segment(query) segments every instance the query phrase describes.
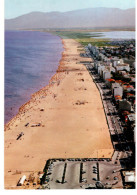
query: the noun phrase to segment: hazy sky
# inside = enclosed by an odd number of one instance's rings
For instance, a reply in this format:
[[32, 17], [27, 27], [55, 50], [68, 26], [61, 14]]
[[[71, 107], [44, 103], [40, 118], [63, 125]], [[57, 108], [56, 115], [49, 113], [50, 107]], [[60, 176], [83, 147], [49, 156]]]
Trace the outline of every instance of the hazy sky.
[[95, 7], [109, 7], [125, 9], [131, 8], [135, 7], [135, 0], [5, 0], [5, 17], [6, 19], [11, 18], [13, 18], [30, 12], [35, 11], [49, 12], [54, 11], [59, 11], [63, 12], [73, 10], [88, 8]]

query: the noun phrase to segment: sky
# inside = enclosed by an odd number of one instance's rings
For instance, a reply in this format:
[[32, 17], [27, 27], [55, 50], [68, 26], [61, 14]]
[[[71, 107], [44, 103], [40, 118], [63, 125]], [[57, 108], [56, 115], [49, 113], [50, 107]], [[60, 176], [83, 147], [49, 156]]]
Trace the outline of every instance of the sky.
[[86, 8], [103, 7], [107, 7], [124, 9], [133, 8], [135, 7], [135, 0], [5, 0], [5, 18], [7, 19], [14, 18], [21, 15], [35, 11], [47, 12], [56, 11], [64, 12], [67, 11], [82, 9]]

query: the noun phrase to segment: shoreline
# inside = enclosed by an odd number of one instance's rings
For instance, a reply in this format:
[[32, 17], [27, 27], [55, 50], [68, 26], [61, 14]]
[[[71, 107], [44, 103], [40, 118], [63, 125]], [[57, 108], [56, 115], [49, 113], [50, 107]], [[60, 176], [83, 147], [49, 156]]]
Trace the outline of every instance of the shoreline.
[[[112, 156], [113, 152], [113, 148], [104, 112], [99, 92], [85, 66], [80, 62], [85, 61], [91, 61], [91, 59], [81, 57], [79, 50], [81, 46], [79, 43], [71, 39], [62, 39], [62, 43], [64, 44], [64, 50], [57, 70], [50, 80], [48, 85], [44, 87], [37, 92], [33, 94], [29, 102], [28, 102], [20, 108], [19, 114], [11, 120], [6, 127], [5, 136], [5, 188], [11, 189], [11, 187], [15, 188], [18, 180], [22, 174], [28, 176], [30, 172], [37, 174], [38, 171], [43, 171], [46, 161], [50, 158], [87, 158], [99, 157], [108, 158]], [[24, 134], [21, 139], [17, 140], [17, 137], [22, 131]], [[32, 127], [32, 125], [40, 122], [40, 126]], [[25, 126], [28, 122], [29, 126]], [[16, 160], [13, 158], [17, 156]], [[17, 174], [18, 171], [21, 174]]]
[[21, 112], [23, 112], [23, 111], [27, 105], [28, 104], [32, 101], [30, 100], [34, 100], [32, 99], [36, 97], [35, 96], [44, 90], [48, 90], [48, 89], [51, 85], [52, 80], [54, 80], [54, 76], [55, 77], [57, 73], [60, 68], [61, 64], [63, 60], [63, 55], [64, 51], [65, 51], [64, 45], [63, 43], [63, 39], [60, 37], [62, 43], [62, 47], [64, 50], [62, 53], [61, 51], [61, 59], [59, 61], [59, 66], [58, 64], [57, 69], [55, 73], [50, 79], [51, 80], [49, 80], [47, 85], [41, 88], [37, 91], [31, 94], [30, 95], [30, 99], [20, 106], [18, 110], [18, 113], [14, 116], [7, 122], [4, 124], [4, 130], [5, 132], [7, 127], [8, 129], [8, 127], [10, 124], [10, 123], [14, 122], [14, 119], [15, 121], [17, 117], [20, 116]]

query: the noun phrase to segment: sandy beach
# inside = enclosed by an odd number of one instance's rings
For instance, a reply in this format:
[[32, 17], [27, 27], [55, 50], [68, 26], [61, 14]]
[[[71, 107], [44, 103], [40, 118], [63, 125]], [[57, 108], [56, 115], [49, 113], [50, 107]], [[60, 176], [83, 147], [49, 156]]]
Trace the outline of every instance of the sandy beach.
[[[46, 86], [39, 91], [32, 95], [31, 99], [19, 109], [19, 113], [5, 126], [5, 188], [15, 188], [20, 177], [25, 174], [27, 176], [32, 172], [44, 171], [43, 170], [47, 159], [52, 158], [90, 158], [94, 157], [97, 158], [104, 157], [108, 158], [112, 156], [113, 152], [113, 148], [101, 100], [99, 92], [85, 66], [79, 61], [91, 61], [91, 59], [80, 57], [80, 44], [71, 39], [63, 39], [62, 42], [63, 42], [65, 51], [63, 52], [61, 61], [56, 74], [51, 79], [48, 86]], [[22, 132], [25, 134], [17, 141], [17, 137]], [[40, 126], [35, 126], [35, 124], [40, 124]]]

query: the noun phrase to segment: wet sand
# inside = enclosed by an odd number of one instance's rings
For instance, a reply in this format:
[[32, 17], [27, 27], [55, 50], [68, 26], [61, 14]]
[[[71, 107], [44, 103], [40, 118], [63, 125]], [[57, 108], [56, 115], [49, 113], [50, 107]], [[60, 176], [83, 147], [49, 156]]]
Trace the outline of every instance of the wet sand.
[[[112, 156], [113, 152], [113, 147], [111, 141], [109, 132], [99, 92], [91, 77], [83, 64], [79, 63], [81, 61], [91, 61], [91, 58], [84, 58], [80, 57], [80, 45], [75, 41], [71, 39], [63, 39], [62, 41], [64, 45], [65, 51], [63, 52], [61, 61], [56, 74], [51, 78], [49, 85], [32, 95], [31, 100], [21, 107], [18, 114], [5, 126], [5, 188], [15, 188], [20, 177], [25, 174], [27, 176], [32, 172], [42, 171], [48, 158], [90, 158], [94, 157], [97, 158], [104, 157], [108, 158]], [[25, 134], [19, 140], [15, 140], [21, 131]], [[30, 127], [34, 124], [38, 124], [40, 122], [40, 126], [34, 127]], [[21, 174], [17, 174], [16, 170], [21, 172]], [[28, 123], [28, 127], [24, 125]]]

